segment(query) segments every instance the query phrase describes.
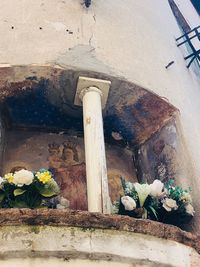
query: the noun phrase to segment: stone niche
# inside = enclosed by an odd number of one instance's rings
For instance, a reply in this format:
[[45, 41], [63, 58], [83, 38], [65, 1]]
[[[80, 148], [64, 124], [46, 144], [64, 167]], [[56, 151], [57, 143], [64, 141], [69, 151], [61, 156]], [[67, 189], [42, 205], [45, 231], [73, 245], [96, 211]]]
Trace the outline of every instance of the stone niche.
[[[100, 214], [87, 212], [86, 185], [86, 175], [84, 153], [84, 143], [82, 119], [82, 108], [74, 105], [74, 99], [78, 77], [82, 76], [110, 80], [111, 84], [107, 105], [103, 112], [109, 187], [110, 195], [113, 202], [118, 199], [122, 190], [120, 178], [122, 176], [129, 181], [151, 182], [157, 178], [163, 181], [173, 177], [180, 184], [187, 184], [190, 177], [186, 171], [188, 160], [184, 155], [184, 147], [176, 108], [171, 105], [160, 97], [141, 87], [121, 79], [103, 74], [83, 70], [63, 69], [58, 66], [17, 66], [0, 68], [0, 157], [1, 163], [0, 174], [24, 168], [34, 171], [43, 168], [51, 169], [61, 188], [61, 194], [70, 200], [70, 209], [61, 210], [57, 209], [0, 209], [0, 264], [5, 267], [16, 266], [30, 266], [42, 264], [42, 266], [106, 266], [126, 267], [133, 266], [139, 267], [166, 266], [180, 267], [199, 266], [200, 241], [198, 236], [183, 231], [176, 227], [148, 220], [136, 219], [125, 216]], [[187, 180], [182, 179], [182, 174], [186, 174]]]
[[177, 109], [160, 97], [141, 87], [121, 79], [100, 73], [90, 72], [83, 70], [63, 69], [58, 66], [54, 67], [48, 66], [14, 66], [0, 68], [0, 92], [1, 114], [1, 144], [0, 148], [1, 160], [1, 175], [20, 168], [24, 168], [35, 171], [41, 168], [48, 168], [53, 172], [61, 188], [61, 193], [71, 201], [70, 208], [75, 209], [87, 210], [86, 191], [86, 176], [84, 154], [84, 143], [82, 117], [82, 108], [74, 105], [74, 98], [79, 75], [83, 76], [102, 79], [111, 81], [111, 86], [106, 107], [103, 111], [109, 186], [110, 195], [113, 202], [118, 199], [122, 190], [120, 176], [131, 182], [141, 181], [150, 182], [157, 178], [165, 181], [173, 175], [175, 179], [181, 171], [181, 167], [178, 160], [180, 155], [179, 142], [180, 138], [177, 128]]

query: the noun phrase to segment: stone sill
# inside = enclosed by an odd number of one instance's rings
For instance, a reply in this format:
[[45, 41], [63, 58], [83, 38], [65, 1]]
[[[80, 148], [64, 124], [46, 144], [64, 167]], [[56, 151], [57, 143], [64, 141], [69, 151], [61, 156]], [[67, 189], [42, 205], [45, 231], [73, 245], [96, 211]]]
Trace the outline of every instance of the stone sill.
[[185, 245], [194, 248], [200, 255], [200, 236], [182, 230], [178, 227], [157, 222], [149, 220], [131, 218], [127, 216], [115, 215], [106, 215], [99, 213], [90, 213], [86, 211], [65, 210], [51, 209], [33, 209], [35, 210], [27, 209], [0, 209], [0, 226], [19, 226], [23, 225], [58, 226], [56, 227], [63, 226], [87, 228], [110, 229], [143, 234], [174, 241], [181, 243]]

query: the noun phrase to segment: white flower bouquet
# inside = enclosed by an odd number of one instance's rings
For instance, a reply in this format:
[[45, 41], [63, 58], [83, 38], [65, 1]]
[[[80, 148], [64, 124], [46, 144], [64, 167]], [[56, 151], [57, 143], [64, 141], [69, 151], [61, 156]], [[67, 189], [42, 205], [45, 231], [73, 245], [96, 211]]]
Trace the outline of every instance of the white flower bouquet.
[[154, 180], [153, 184], [143, 184], [126, 182], [123, 178], [121, 178], [122, 184], [124, 190], [124, 194], [119, 201], [114, 204], [114, 209], [116, 213], [123, 215], [127, 215], [132, 217], [156, 220], [166, 223], [173, 224], [179, 226], [189, 221], [194, 215], [194, 209], [192, 205], [192, 199], [190, 194], [191, 188], [183, 189], [180, 187], [174, 185], [174, 180], [170, 180], [165, 184], [158, 180]]
[[45, 201], [59, 194], [59, 188], [50, 171], [43, 169], [37, 172], [33, 172], [23, 169], [20, 170], [13, 173], [7, 173], [4, 177], [0, 177], [0, 208], [34, 208], [43, 207], [42, 203], [45, 203]]

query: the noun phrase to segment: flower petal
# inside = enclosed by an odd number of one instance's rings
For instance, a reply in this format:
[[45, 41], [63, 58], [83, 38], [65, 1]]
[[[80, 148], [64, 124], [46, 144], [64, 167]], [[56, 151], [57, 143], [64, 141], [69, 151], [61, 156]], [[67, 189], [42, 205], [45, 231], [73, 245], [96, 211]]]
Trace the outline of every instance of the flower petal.
[[128, 196], [123, 196], [122, 198], [121, 196], [121, 201], [124, 206], [125, 210], [131, 211], [135, 209], [136, 207], [136, 203], [134, 199]]
[[139, 198], [140, 206], [141, 207], [143, 207], [145, 201], [149, 194], [150, 194], [151, 190], [149, 185], [148, 184], [144, 184], [134, 183], [134, 186]]
[[150, 195], [154, 197], [158, 197], [162, 196], [163, 192], [162, 193], [164, 185], [161, 181], [156, 179], [153, 183], [149, 185], [151, 190]]

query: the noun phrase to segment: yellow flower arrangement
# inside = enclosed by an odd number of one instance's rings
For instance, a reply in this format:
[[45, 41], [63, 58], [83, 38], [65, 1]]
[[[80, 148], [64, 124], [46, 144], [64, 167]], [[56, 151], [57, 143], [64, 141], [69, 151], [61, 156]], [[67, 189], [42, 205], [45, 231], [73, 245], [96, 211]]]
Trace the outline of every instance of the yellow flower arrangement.
[[50, 172], [46, 171], [42, 172], [37, 172], [36, 174], [36, 178], [37, 176], [38, 180], [44, 184], [48, 183], [52, 178], [52, 176]]
[[8, 183], [13, 183], [14, 177], [13, 173], [9, 173], [5, 174], [5, 176], [6, 180], [7, 178]]
[[41, 169], [38, 171], [34, 172], [23, 169], [12, 173], [11, 172], [4, 175], [4, 177], [0, 177], [0, 208], [38, 208], [46, 206], [50, 207], [49, 199], [58, 195], [60, 191], [58, 185], [54, 179], [53, 174], [49, 171], [45, 169]]

